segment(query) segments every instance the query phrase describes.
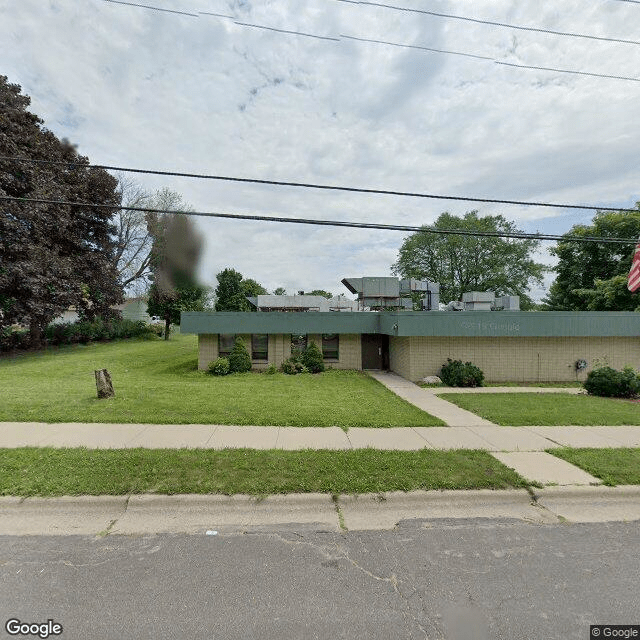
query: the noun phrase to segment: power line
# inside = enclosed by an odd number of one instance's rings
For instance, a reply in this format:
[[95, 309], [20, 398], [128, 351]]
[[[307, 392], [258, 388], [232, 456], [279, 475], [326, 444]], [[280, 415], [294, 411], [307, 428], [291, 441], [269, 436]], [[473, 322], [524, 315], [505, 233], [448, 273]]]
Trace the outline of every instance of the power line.
[[[572, 70], [511, 63], [500, 61], [489, 57], [447, 50], [440, 50], [414, 45], [410, 45], [375, 39], [362, 38], [341, 34], [341, 38], [345, 38], [359, 41], [412, 49], [419, 49], [432, 52], [454, 55], [464, 56], [489, 61], [500, 65], [526, 69], [539, 70], [593, 77], [624, 80], [636, 82], [640, 82], [640, 78], [597, 73]], [[342, 2], [348, 0], [338, 0]]]
[[167, 210], [150, 208], [64, 201], [35, 198], [0, 196], [0, 200], [18, 202], [40, 204], [47, 204], [117, 210], [121, 210], [206, 217], [242, 220], [328, 226], [395, 231], [404, 231], [479, 237], [495, 237], [528, 240], [555, 241], [595, 242], [611, 244], [636, 244], [638, 239], [610, 238], [602, 238], [590, 236], [567, 236], [513, 232], [509, 233], [499, 232], [466, 231], [455, 229], [439, 229], [425, 226], [421, 227], [405, 225], [395, 225], [372, 223], [360, 223], [348, 221], [324, 220], [301, 218], [291, 218], [275, 216], [264, 216], [245, 214], [234, 214], [214, 212], [200, 212], [176, 210]]
[[[534, 70], [626, 81], [640, 82], [640, 78], [574, 70], [503, 62], [487, 56], [426, 47], [358, 37], [341, 34], [339, 38], [291, 30], [282, 29], [259, 24], [236, 21], [232, 16], [210, 12], [200, 12], [196, 14], [164, 9], [152, 6], [126, 2], [119, 0], [102, 0], [108, 2], [197, 17], [201, 15], [209, 15], [233, 20], [234, 24], [245, 27], [261, 29], [279, 33], [296, 35], [328, 41], [340, 42], [342, 38], [364, 42], [368, 42], [403, 48], [421, 50], [429, 52], [461, 56], [494, 62], [494, 63], [515, 68]], [[353, 0], [336, 0], [344, 3], [370, 5], [402, 10], [449, 18], [455, 18], [494, 25], [560, 35], [564, 35], [640, 45], [640, 41], [634, 41], [562, 32], [558, 32], [530, 27], [517, 26], [457, 16], [370, 2], [357, 2]], [[636, 1], [640, 4], [640, 0]]]
[[363, 38], [341, 34], [339, 38], [343, 38], [357, 41], [374, 43], [388, 45], [397, 47], [421, 50], [438, 53], [462, 56], [485, 60], [493, 62], [495, 60], [490, 57], [448, 50], [444, 50], [415, 45], [402, 44], [381, 40]]
[[304, 36], [318, 39], [339, 42], [339, 38], [323, 36], [290, 30], [281, 29], [272, 27], [254, 24], [250, 23], [246, 23], [235, 21], [234, 20], [234, 24], [246, 27], [256, 28], [266, 30], [282, 33], [289, 34]]
[[128, 2], [125, 2], [121, 0], [103, 0], [103, 1], [116, 4], [138, 7], [158, 11], [189, 16], [194, 17], [200, 17], [196, 14], [180, 11], [161, 8], [154, 6], [140, 4]]
[[[637, 208], [625, 208], [602, 206], [539, 202], [441, 195], [425, 193], [353, 187], [288, 181], [279, 181], [264, 179], [244, 178], [228, 176], [130, 168], [114, 166], [93, 164], [89, 167], [113, 171], [132, 173], [215, 180], [235, 182], [304, 188], [385, 195], [430, 199], [517, 205], [556, 208], [604, 211], [637, 212]], [[0, 156], [0, 160], [16, 161], [34, 164], [42, 164], [87, 167], [87, 165], [78, 163], [60, 161], [40, 160], [25, 158]]]
[[507, 28], [554, 35], [605, 41], [628, 44], [640, 45], [640, 41], [629, 40], [602, 36], [597, 36], [572, 32], [565, 32], [533, 27], [490, 21], [463, 16], [398, 6], [375, 2], [368, 1], [344, 0], [336, 0], [340, 2], [357, 5], [373, 6], [405, 12], [423, 14], [438, 17]]
[[624, 80], [636, 82], [640, 82], [640, 78], [636, 78], [630, 77], [596, 73], [562, 69], [527, 65], [523, 65], [494, 60], [495, 64], [512, 67], [537, 70], [550, 71], [568, 74], [573, 74], [585, 76], [606, 78]]

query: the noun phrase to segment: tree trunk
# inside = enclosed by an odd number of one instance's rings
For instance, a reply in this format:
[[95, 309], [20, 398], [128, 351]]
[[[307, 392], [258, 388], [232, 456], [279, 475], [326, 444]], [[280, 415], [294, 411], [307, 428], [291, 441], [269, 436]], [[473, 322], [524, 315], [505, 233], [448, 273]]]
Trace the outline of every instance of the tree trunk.
[[42, 345], [42, 328], [36, 320], [32, 320], [29, 326], [29, 339], [31, 348], [40, 348]]
[[165, 320], [165, 335], [164, 339], [167, 340], [169, 339], [170, 327], [170, 319], [167, 317]]
[[94, 370], [98, 398], [105, 398], [114, 397], [115, 395], [110, 375], [107, 369]]

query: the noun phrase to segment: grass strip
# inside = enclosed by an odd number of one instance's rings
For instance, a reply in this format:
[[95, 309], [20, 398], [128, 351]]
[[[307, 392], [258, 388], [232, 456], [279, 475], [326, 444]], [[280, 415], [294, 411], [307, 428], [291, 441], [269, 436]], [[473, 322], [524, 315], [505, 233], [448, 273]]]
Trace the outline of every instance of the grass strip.
[[344, 451], [309, 450], [296, 451], [239, 449], [212, 450], [200, 449], [137, 449], [101, 450], [79, 448], [63, 449], [26, 447], [0, 450], [0, 495], [27, 496], [98, 495], [118, 495], [142, 493], [177, 494], [242, 494], [259, 495], [313, 492], [343, 494], [432, 489], [498, 489], [528, 486], [525, 480], [484, 451], [383, 451], [371, 449]]
[[514, 426], [531, 425], [547, 426], [570, 425], [592, 426], [599, 425], [640, 425], [640, 404], [628, 400], [596, 397], [583, 395], [532, 393], [459, 394], [447, 393], [438, 396], [497, 424]]
[[[197, 370], [197, 338], [190, 335], [175, 335], [168, 341], [149, 341], [131, 340], [102, 344], [78, 345], [0, 358], [0, 421], [79, 422], [181, 424], [221, 424], [291, 426], [387, 427], [436, 426], [445, 423], [400, 398], [364, 372], [332, 370], [317, 375], [307, 374], [291, 376], [280, 373], [272, 375], [255, 372], [218, 377]], [[116, 394], [115, 398], [100, 401], [96, 397], [94, 370], [105, 368], [110, 371]]]
[[592, 475], [602, 480], [604, 484], [611, 486], [620, 485], [635, 485], [640, 484], [640, 448], [610, 448], [606, 449], [594, 448], [581, 448], [575, 449], [563, 448], [561, 449], [551, 449], [547, 452], [564, 460], [582, 469]]

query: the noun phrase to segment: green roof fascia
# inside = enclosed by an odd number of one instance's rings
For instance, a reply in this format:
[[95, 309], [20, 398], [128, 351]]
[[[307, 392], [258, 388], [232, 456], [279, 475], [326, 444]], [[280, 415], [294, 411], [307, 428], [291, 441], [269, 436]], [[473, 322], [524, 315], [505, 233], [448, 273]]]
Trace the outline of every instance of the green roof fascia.
[[399, 336], [504, 337], [631, 337], [640, 336], [640, 312], [578, 312], [472, 311], [460, 312], [409, 312], [388, 314], [396, 318], [387, 317], [383, 314], [381, 320], [381, 332]]
[[193, 312], [181, 312], [181, 333], [212, 334], [330, 334], [337, 333], [348, 334], [379, 333], [379, 314], [359, 312], [217, 312], [213, 313]]
[[640, 337], [640, 312], [487, 312], [479, 311], [457, 312], [408, 312], [182, 312], [181, 317], [181, 332], [200, 334], [309, 334], [336, 333], [349, 334], [378, 333], [396, 336], [478, 337]]

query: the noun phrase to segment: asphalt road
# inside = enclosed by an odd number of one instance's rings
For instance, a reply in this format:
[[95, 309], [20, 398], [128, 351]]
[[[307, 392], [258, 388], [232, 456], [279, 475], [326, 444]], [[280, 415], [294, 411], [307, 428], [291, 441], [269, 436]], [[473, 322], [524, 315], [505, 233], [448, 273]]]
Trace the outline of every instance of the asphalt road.
[[50, 618], [63, 626], [62, 639], [274, 639], [400, 638], [588, 640], [590, 624], [640, 624], [640, 523], [556, 524], [530, 524], [513, 520], [403, 521], [394, 531], [323, 532], [292, 525], [242, 534], [113, 536], [0, 536], [0, 591], [1, 638], [11, 637], [4, 628], [9, 617], [26, 622], [45, 622]]

